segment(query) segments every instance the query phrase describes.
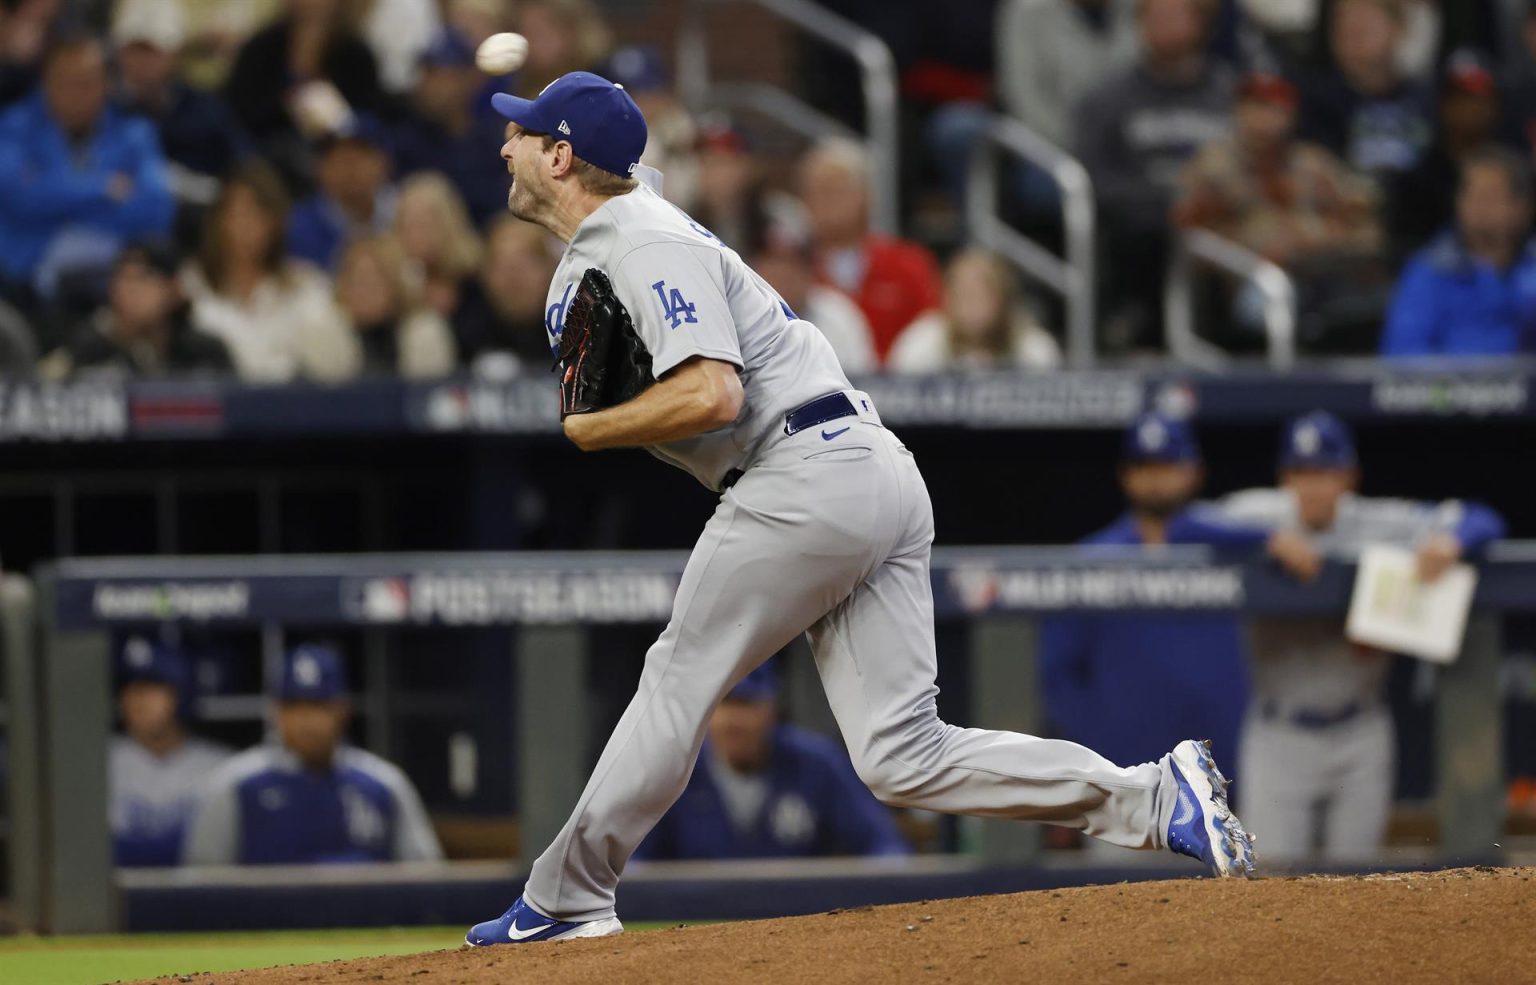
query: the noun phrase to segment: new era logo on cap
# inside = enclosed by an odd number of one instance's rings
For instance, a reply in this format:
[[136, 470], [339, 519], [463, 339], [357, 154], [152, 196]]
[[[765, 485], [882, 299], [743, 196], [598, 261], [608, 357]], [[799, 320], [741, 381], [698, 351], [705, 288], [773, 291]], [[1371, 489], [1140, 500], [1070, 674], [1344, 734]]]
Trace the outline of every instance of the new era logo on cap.
[[645, 149], [648, 133], [644, 118], [635, 102], [621, 86], [590, 72], [573, 72], [556, 79], [531, 101], [502, 92], [492, 95], [492, 104], [498, 113], [530, 132], [562, 135], [570, 144], [576, 156], [602, 169], [621, 176], [629, 175]]

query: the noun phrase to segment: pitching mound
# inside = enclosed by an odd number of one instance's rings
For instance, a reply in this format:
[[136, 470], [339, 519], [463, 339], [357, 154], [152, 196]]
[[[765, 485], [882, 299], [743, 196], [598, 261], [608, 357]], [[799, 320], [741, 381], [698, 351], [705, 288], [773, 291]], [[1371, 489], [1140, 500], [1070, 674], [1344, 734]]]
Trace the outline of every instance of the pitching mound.
[[268, 985], [272, 983], [479, 983], [628, 985], [632, 983], [706, 982], [787, 985], [858, 982], [1073, 983], [1348, 983], [1517, 985], [1536, 982], [1536, 869], [1478, 868], [1424, 874], [1128, 884], [861, 909], [808, 917], [660, 931], [599, 940], [454, 951], [155, 980], [200, 985]]

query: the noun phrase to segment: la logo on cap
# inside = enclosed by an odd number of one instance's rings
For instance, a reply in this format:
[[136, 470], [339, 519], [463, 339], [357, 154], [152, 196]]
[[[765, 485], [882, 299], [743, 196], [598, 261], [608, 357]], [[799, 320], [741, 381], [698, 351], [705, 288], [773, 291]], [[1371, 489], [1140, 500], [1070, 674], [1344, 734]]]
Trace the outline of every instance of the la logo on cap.
[[1321, 436], [1317, 428], [1310, 424], [1299, 429], [1296, 433], [1294, 443], [1296, 451], [1303, 456], [1315, 455], [1319, 450], [1321, 443]]
[[321, 674], [318, 662], [312, 657], [305, 655], [295, 661], [294, 670], [295, 681], [301, 686], [312, 687], [319, 683]]
[[1141, 428], [1140, 437], [1142, 445], [1149, 450], [1153, 451], [1160, 450], [1167, 441], [1167, 432], [1163, 425], [1155, 420], [1148, 420]]

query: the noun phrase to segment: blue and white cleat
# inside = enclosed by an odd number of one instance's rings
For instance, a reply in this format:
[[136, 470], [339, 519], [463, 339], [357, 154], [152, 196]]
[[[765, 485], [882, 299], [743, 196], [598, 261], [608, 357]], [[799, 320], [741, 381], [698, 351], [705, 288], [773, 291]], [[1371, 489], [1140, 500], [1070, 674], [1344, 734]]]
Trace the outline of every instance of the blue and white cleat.
[[1210, 867], [1214, 875], [1222, 877], [1252, 877], [1255, 867], [1254, 836], [1246, 832], [1228, 805], [1226, 797], [1228, 782], [1216, 767], [1209, 741], [1186, 740], [1175, 747], [1168, 760], [1178, 787], [1178, 800], [1167, 833], [1167, 846], [1174, 852], [1198, 859]]
[[617, 917], [577, 922], [559, 921], [539, 913], [520, 898], [500, 917], [494, 920], [480, 923], [471, 928], [465, 939], [467, 944], [475, 947], [604, 937], [623, 933], [623, 927]]

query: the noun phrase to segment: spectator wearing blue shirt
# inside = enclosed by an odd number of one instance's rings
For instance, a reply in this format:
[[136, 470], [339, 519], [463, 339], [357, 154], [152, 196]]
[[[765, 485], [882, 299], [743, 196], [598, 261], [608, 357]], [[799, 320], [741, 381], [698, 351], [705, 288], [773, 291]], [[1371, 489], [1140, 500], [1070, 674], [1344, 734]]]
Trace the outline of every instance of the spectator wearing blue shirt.
[[287, 655], [275, 694], [274, 722], [280, 743], [256, 747], [236, 756], [207, 781], [186, 841], [184, 859], [187, 864], [295, 864], [438, 860], [443, 854], [414, 787], [397, 767], [368, 752], [343, 744], [350, 711], [340, 656], [329, 647], [305, 645]]
[[420, 72], [414, 88], [412, 111], [397, 133], [396, 168], [401, 176], [425, 170], [443, 173], [453, 183], [479, 225], [505, 213], [510, 180], [504, 162], [494, 153], [486, 154], [486, 147], [498, 147], [504, 138], [505, 119], [475, 112], [475, 100], [480, 96], [484, 75], [475, 67], [473, 48], [458, 32], [447, 28], [422, 55]]
[[389, 135], [381, 123], [371, 116], [355, 115], [320, 140], [316, 167], [317, 193], [297, 204], [290, 213], [287, 240], [288, 254], [333, 272], [348, 241], [355, 235], [386, 232], [394, 220], [396, 192], [390, 180], [391, 164]]
[[847, 754], [830, 740], [778, 721], [777, 685], [769, 664], [754, 670], [726, 696], [711, 719], [707, 737], [687, 788], [642, 844], [635, 857], [660, 860], [681, 859], [776, 858], [839, 855], [899, 855], [910, 851], [890, 816], [857, 778]]
[[[1189, 734], [1212, 739], [1217, 757], [1234, 756], [1249, 688], [1240, 621], [1231, 614], [1170, 613], [1156, 614], [1057, 615], [1042, 621], [1040, 645], [1040, 673], [1048, 715], [1061, 736], [1097, 750], [1116, 764], [1128, 766], [1153, 760]], [[1263, 531], [1208, 520], [1190, 505], [1204, 479], [1200, 452], [1193, 430], [1185, 421], [1150, 412], [1134, 421], [1125, 435], [1119, 479], [1130, 508], [1119, 520], [1083, 541], [1086, 546], [1135, 545], [1153, 551], [1166, 544], [1208, 545], [1229, 551], [1258, 552], [1268, 537]]]
[[1532, 184], [1529, 168], [1517, 154], [1500, 148], [1488, 148], [1471, 155], [1463, 165], [1456, 205], [1456, 225], [1413, 256], [1401, 277], [1388, 317], [1380, 351], [1386, 356], [1495, 356], [1531, 349], [1536, 339], [1536, 251], [1527, 240], [1531, 218]]
[[28, 289], [51, 298], [61, 276], [92, 268], [106, 275], [120, 243], [141, 236], [163, 234], [169, 230], [173, 209], [164, 162], [153, 127], [147, 121], [125, 116], [108, 106], [105, 56], [100, 42], [75, 36], [58, 42], [47, 54], [40, 88], [0, 116], [0, 274], [24, 295]]
[[190, 662], [176, 646], [139, 637], [129, 637], [116, 654], [118, 709], [123, 731], [111, 739], [108, 762], [109, 812], [115, 864], [122, 866], [172, 866], [180, 861], [185, 833], [195, 808], [200, 784], [230, 756], [230, 750], [189, 734], [185, 723], [189, 715], [193, 686]]

